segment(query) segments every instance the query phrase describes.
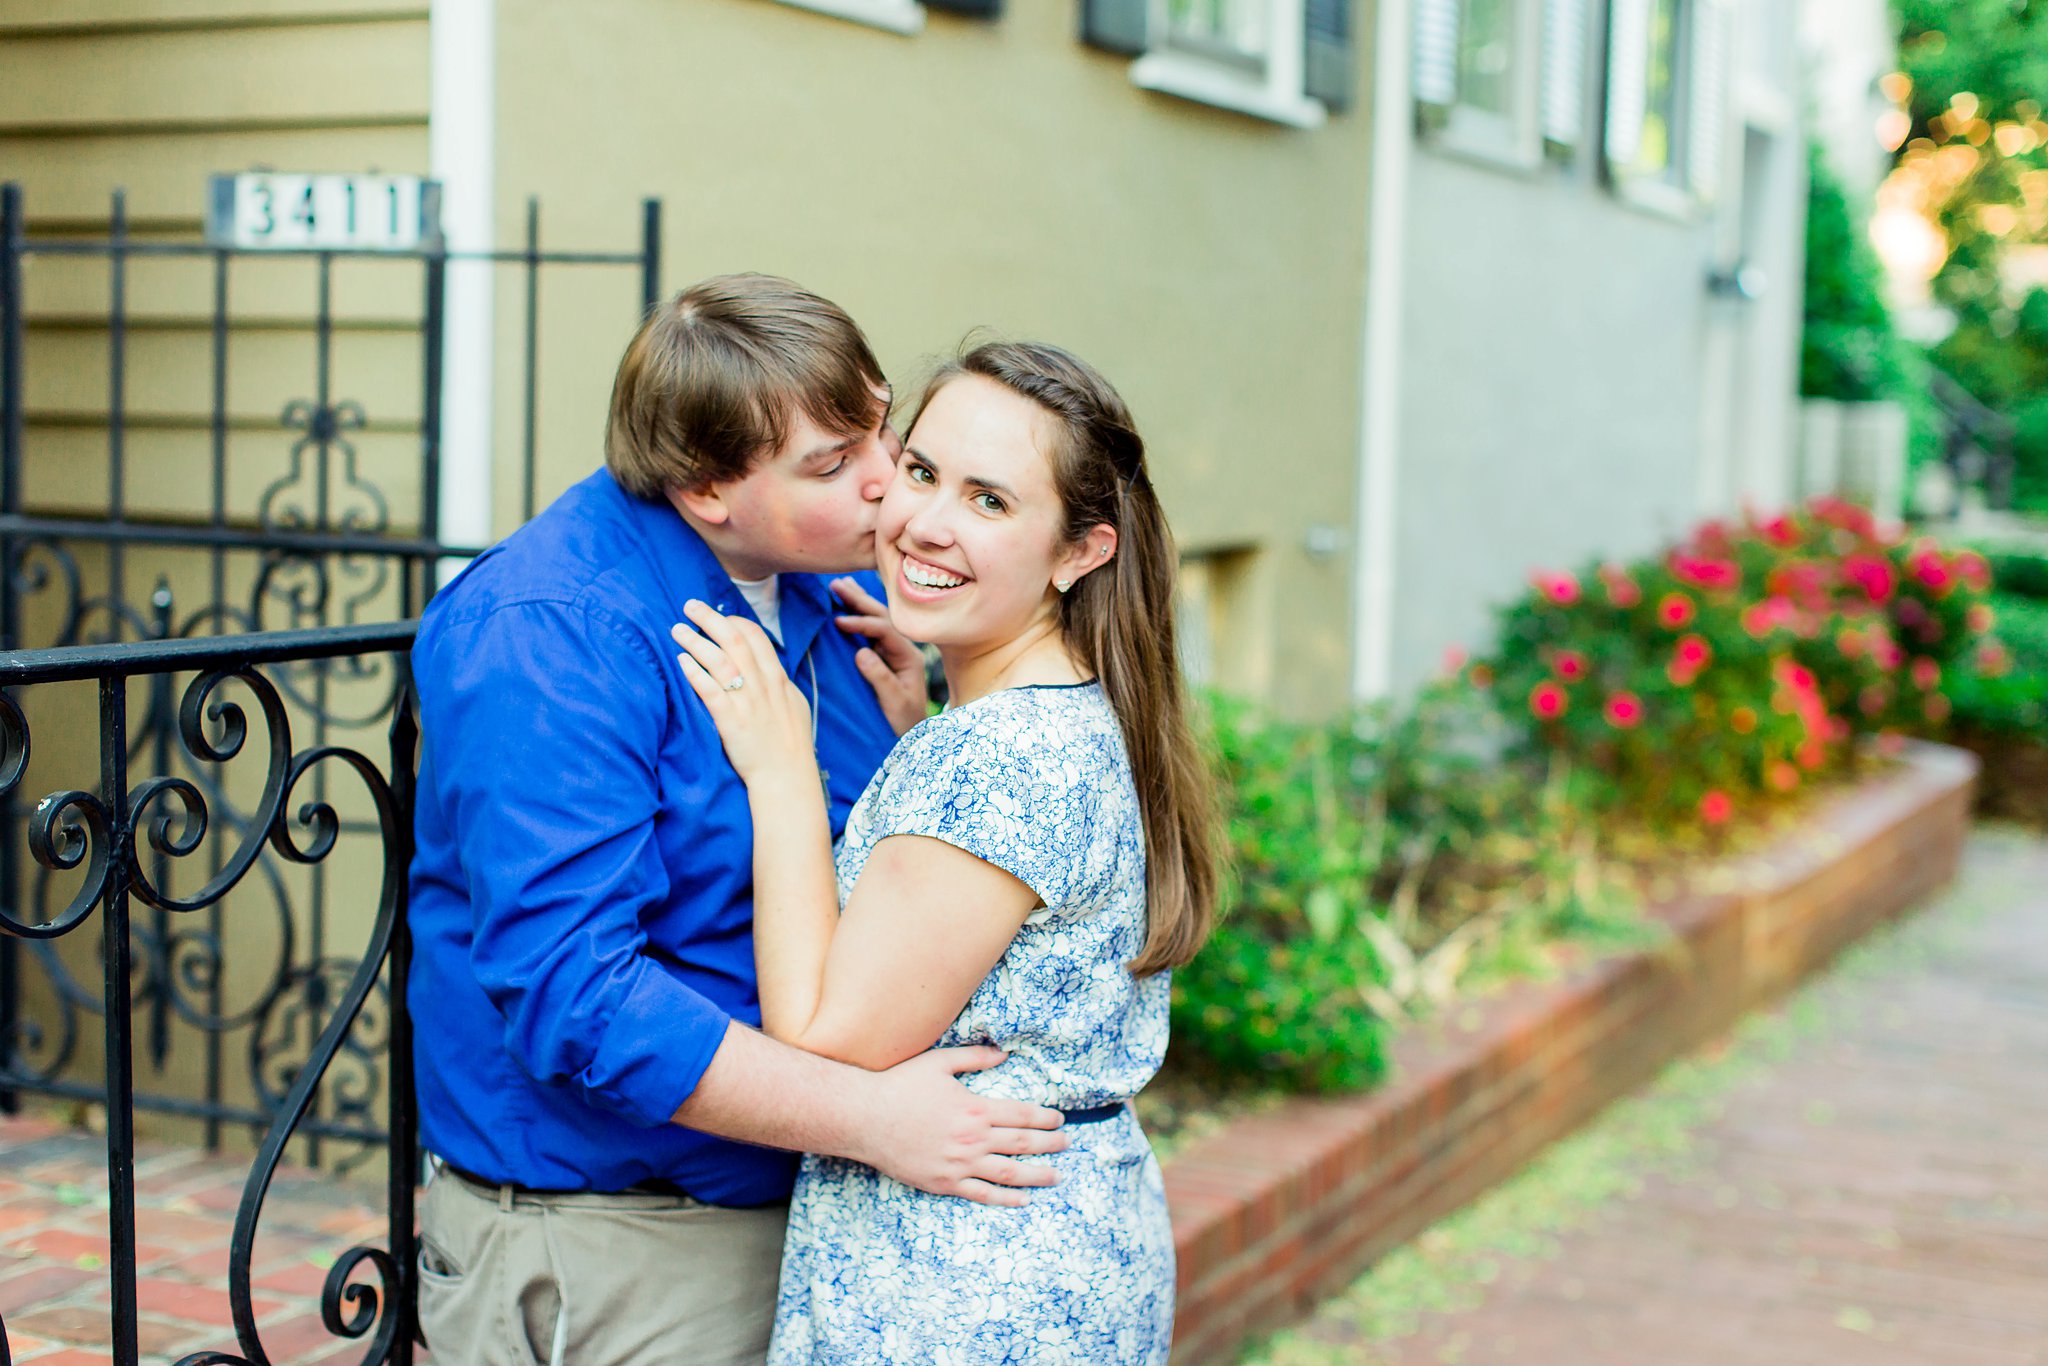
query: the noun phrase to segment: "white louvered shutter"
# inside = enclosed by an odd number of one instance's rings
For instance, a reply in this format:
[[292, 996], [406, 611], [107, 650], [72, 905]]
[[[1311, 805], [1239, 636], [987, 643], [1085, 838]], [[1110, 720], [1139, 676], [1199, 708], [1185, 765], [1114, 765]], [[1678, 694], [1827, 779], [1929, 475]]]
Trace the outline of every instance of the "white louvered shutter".
[[1414, 0], [1413, 63], [1413, 95], [1418, 103], [1447, 108], [1456, 103], [1457, 89], [1461, 0]]
[[1541, 110], [1542, 135], [1547, 143], [1560, 148], [1575, 148], [1583, 141], [1585, 60], [1587, 44], [1587, 0], [1545, 0], [1543, 19], [1543, 48]]
[[1730, 61], [1732, 8], [1727, 0], [1695, 0], [1692, 8], [1691, 53], [1688, 94], [1687, 183], [1697, 198], [1710, 203], [1719, 193], [1724, 156], [1732, 65]]
[[1635, 165], [1638, 158], [1646, 113], [1650, 26], [1653, 0], [1611, 0], [1604, 149], [1610, 169], [1624, 172]]

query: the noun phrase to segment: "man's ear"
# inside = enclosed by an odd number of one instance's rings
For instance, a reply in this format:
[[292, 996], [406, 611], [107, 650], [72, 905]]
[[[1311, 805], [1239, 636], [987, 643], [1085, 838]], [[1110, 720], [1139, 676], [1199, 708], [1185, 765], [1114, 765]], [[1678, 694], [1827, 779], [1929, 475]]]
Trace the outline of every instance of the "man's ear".
[[695, 489], [672, 487], [668, 490], [669, 501], [679, 511], [707, 525], [722, 525], [729, 520], [731, 513], [721, 496], [719, 485], [711, 484]]

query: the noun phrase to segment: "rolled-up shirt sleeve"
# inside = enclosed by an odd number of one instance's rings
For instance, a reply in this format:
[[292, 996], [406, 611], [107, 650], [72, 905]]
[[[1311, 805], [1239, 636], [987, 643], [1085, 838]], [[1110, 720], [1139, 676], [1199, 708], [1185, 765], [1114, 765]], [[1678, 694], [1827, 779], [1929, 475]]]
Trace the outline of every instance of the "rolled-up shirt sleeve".
[[505, 1046], [515, 1061], [540, 1082], [579, 1087], [591, 1101], [645, 1126], [666, 1122], [693, 1090], [725, 1035], [730, 1016], [646, 953], [641, 916], [671, 891], [653, 827], [661, 802], [658, 762], [670, 704], [659, 659], [632, 629], [585, 603], [528, 602], [446, 624], [417, 661], [426, 752], [447, 801], [473, 911], [472, 965], [477, 980], [503, 1020]]

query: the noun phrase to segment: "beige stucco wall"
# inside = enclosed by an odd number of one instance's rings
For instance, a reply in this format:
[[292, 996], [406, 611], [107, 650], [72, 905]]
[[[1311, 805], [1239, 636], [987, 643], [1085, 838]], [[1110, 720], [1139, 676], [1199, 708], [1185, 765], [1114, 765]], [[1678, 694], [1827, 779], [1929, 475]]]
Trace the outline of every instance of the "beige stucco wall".
[[[842, 302], [868, 329], [889, 371], [902, 382], [976, 325], [1061, 342], [1098, 364], [1130, 399], [1154, 454], [1158, 480], [1185, 549], [1257, 546], [1219, 645], [1219, 681], [1301, 711], [1332, 711], [1346, 700], [1351, 623], [1347, 553], [1314, 560], [1303, 547], [1311, 525], [1351, 528], [1356, 464], [1368, 119], [1355, 112], [1308, 133], [1145, 92], [1129, 83], [1127, 61], [1079, 44], [1071, 0], [1016, 2], [993, 24], [933, 13], [923, 34], [906, 38], [764, 0], [611, 0], [589, 5], [503, 0], [498, 11], [497, 181], [501, 243], [517, 241], [527, 193], [543, 196], [548, 242], [565, 246], [630, 246], [641, 194], [665, 200], [665, 286], [743, 268], [784, 273]], [[546, 294], [540, 456], [543, 497], [592, 469], [611, 367], [630, 330], [631, 282], [593, 280], [581, 290], [559, 278]], [[501, 460], [495, 512], [502, 531], [518, 506], [513, 467]], [[499, 432], [517, 430], [515, 376], [501, 369]], [[501, 327], [517, 313], [516, 284], [500, 294]]]

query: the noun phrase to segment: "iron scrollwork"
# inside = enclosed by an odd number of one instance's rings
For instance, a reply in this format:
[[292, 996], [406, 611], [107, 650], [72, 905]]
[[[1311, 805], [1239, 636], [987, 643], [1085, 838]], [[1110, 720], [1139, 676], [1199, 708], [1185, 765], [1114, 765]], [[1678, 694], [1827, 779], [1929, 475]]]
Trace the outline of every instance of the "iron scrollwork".
[[[240, 1355], [217, 1351], [188, 1356], [178, 1366], [272, 1366], [254, 1321], [250, 1265], [266, 1195], [287, 1151], [341, 1059], [351, 1072], [334, 1087], [329, 1109], [374, 1134], [376, 1101], [385, 1092], [375, 1064], [401, 1045], [399, 982], [386, 989], [385, 966], [403, 971], [392, 944], [403, 932], [404, 882], [410, 847], [410, 758], [417, 733], [409, 704], [397, 706], [391, 732], [394, 778], [358, 750], [321, 742], [294, 753], [289, 710], [272, 680], [251, 664], [206, 668], [185, 687], [177, 710], [179, 742], [194, 771], [229, 764], [253, 747], [250, 711], [228, 689], [251, 696], [267, 751], [262, 794], [245, 818], [215, 822], [215, 801], [191, 778], [162, 773], [135, 784], [120, 803], [77, 788], [55, 791], [38, 803], [28, 825], [28, 850], [43, 870], [83, 875], [62, 911], [26, 920], [0, 909], [0, 930], [41, 948], [81, 927], [112, 896], [129, 896], [179, 922], [222, 903], [271, 854], [294, 865], [320, 865], [341, 846], [345, 827], [320, 774], [352, 775], [368, 798], [381, 864], [375, 920], [359, 959], [326, 958], [293, 970], [288, 946], [276, 982], [251, 1012], [251, 1067], [269, 1125], [243, 1193], [230, 1250], [230, 1301]], [[411, 1147], [409, 1101], [394, 1089], [389, 1153], [394, 1175], [390, 1248], [355, 1246], [337, 1260], [323, 1292], [322, 1319], [337, 1338], [366, 1340], [365, 1363], [409, 1359], [411, 1208]], [[28, 772], [31, 727], [11, 692], [0, 692], [0, 801], [13, 797]], [[219, 947], [212, 935], [181, 941], [173, 934], [153, 947], [165, 960], [145, 980], [171, 991], [179, 941], [199, 948], [182, 975], [197, 987], [219, 968]], [[170, 873], [194, 860], [208, 850], [213, 871], [194, 893], [175, 892]], [[0, 1366], [8, 1362], [4, 1326], [0, 1326]], [[118, 672], [110, 672], [114, 697], [124, 696]], [[119, 754], [111, 771], [125, 773], [129, 755]], [[109, 1217], [134, 1221], [118, 1204]], [[118, 1036], [133, 1047], [128, 1020]]]

